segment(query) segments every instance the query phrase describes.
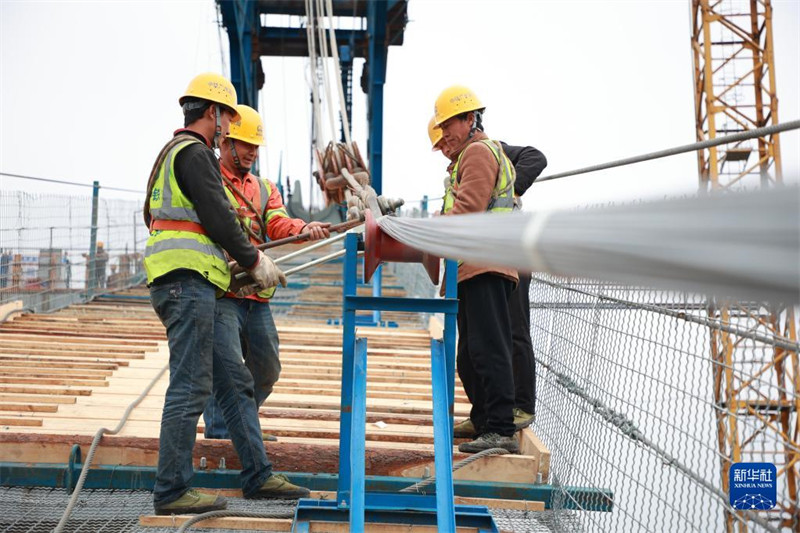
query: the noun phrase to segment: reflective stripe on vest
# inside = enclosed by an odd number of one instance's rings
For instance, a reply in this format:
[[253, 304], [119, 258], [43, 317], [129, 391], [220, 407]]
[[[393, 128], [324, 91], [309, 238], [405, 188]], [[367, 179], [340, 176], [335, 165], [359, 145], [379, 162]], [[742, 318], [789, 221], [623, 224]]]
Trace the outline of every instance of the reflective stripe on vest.
[[[499, 166], [497, 180], [493, 189], [491, 199], [486, 209], [489, 212], [510, 212], [514, 207], [514, 192], [515, 170], [499, 143], [488, 139], [480, 141], [488, 147], [497, 161]], [[466, 147], [459, 155], [450, 175], [449, 185], [446, 189], [442, 212], [447, 213], [453, 208], [457, 195], [458, 171], [461, 158], [466, 150]]]
[[[261, 207], [261, 213], [257, 213], [259, 229], [263, 227], [263, 235], [266, 241], [268, 240], [266, 228], [271, 218], [268, 213], [267, 207], [271, 191], [271, 187], [267, 180], [255, 178], [259, 185], [259, 191], [260, 197], [257, 202], [255, 198], [250, 201], [255, 205]], [[225, 190], [229, 200], [238, 214], [242, 207], [234, 194], [225, 185]], [[273, 297], [277, 287], [272, 287], [255, 294], [263, 299], [269, 299]], [[245, 216], [239, 216], [240, 222], [253, 229], [253, 221], [251, 217]], [[238, 194], [245, 194], [243, 191]]]
[[[154, 229], [150, 234], [146, 245], [144, 263], [149, 283], [173, 270], [184, 269], [196, 271], [205, 277], [209, 282], [225, 291], [230, 283], [230, 271], [223, 249], [206, 235], [197, 232], [167, 229], [163, 230]], [[174, 171], [174, 160], [178, 153], [187, 146], [196, 142], [202, 144], [198, 139], [177, 144], [167, 155], [155, 181], [149, 200], [151, 220], [174, 220], [200, 223], [193, 204], [185, 195], [178, 184]]]

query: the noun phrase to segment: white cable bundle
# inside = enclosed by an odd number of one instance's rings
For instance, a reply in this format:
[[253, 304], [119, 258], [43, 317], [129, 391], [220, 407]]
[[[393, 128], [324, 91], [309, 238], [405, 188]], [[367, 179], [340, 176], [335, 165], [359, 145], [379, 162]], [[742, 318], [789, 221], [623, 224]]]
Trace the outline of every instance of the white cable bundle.
[[428, 253], [476, 264], [511, 267], [524, 270], [616, 282], [632, 285], [706, 293], [722, 298], [796, 304], [800, 299], [800, 214], [797, 187], [780, 187], [764, 192], [729, 194], [582, 210], [544, 213], [480, 214], [419, 219], [383, 217], [377, 221], [383, 230], [398, 241]]

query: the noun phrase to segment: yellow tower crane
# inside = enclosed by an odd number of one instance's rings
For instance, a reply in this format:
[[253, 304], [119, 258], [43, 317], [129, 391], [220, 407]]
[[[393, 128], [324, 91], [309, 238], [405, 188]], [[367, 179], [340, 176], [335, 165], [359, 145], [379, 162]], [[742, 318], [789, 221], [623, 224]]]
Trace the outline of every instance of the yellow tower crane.
[[[787, 343], [757, 342], [719, 329], [713, 330], [709, 338], [713, 369], [713, 384], [722, 487], [728, 494], [730, 466], [738, 462], [771, 462], [777, 466], [777, 490], [795, 505], [777, 505], [770, 513], [758, 512], [778, 528], [795, 528], [800, 522], [800, 512], [797, 505], [800, 476], [800, 371], [797, 352], [778, 346], [796, 343], [798, 326], [793, 308], [771, 306], [761, 302], [711, 302], [708, 307], [708, 316], [723, 325], [733, 324], [772, 339], [787, 339]], [[694, 76], [697, 141], [703, 141], [722, 135], [778, 124], [778, 100], [776, 92], [772, 27], [772, 8], [770, 0], [692, 0]], [[765, 188], [782, 184], [779, 136], [775, 134], [736, 144], [710, 148], [697, 152], [701, 191], [721, 192], [738, 189]], [[727, 531], [748, 531], [747, 514], [726, 512]]]

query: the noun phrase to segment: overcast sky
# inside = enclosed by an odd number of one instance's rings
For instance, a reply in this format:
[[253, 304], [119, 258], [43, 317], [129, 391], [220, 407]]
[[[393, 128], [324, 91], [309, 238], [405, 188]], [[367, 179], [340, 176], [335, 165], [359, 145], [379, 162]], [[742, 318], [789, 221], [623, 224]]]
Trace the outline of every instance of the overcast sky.
[[[641, 1], [411, 1], [404, 45], [390, 47], [385, 95], [384, 193], [409, 199], [441, 196], [445, 161], [439, 153], [431, 153], [425, 129], [437, 94], [450, 84], [471, 86], [486, 106], [485, 127], [490, 137], [540, 148], [550, 160], [549, 174], [695, 141], [689, 0]], [[143, 190], [156, 152], [183, 121], [177, 99], [195, 73], [227, 69], [227, 33], [218, 27], [214, 1], [165, 1], [49, 2], [0, 0], [0, 171]], [[562, 207], [695, 192], [697, 185], [696, 155], [687, 155], [536, 185], [526, 196], [526, 208]], [[263, 58], [267, 82], [261, 98], [269, 147], [262, 155], [262, 173], [276, 180], [280, 158], [284, 174], [301, 180], [307, 189], [309, 170], [309, 108], [307, 59]], [[774, 6], [775, 58], [781, 120], [800, 119], [800, 1], [775, 1]], [[800, 169], [800, 135], [796, 133], [781, 135], [784, 177], [795, 182]], [[354, 138], [366, 153], [366, 103], [358, 84], [362, 64], [358, 61], [354, 79]], [[90, 190], [1, 177], [3, 189], [88, 194]], [[120, 192], [103, 191], [104, 197], [137, 198]]]

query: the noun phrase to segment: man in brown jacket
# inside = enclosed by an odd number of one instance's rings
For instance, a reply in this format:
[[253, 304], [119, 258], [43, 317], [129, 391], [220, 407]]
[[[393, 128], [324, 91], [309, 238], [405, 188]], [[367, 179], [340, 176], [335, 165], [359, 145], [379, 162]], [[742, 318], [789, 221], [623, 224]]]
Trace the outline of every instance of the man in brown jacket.
[[[470, 417], [478, 435], [474, 441], [460, 444], [459, 451], [473, 453], [492, 448], [502, 448], [517, 454], [519, 447], [515, 437], [514, 413], [515, 401], [512, 362], [511, 320], [509, 312], [509, 298], [519, 279], [515, 269], [479, 266], [461, 263], [458, 272], [458, 325], [457, 370], [472, 406]], [[450, 180], [444, 199], [443, 215], [485, 212], [510, 212], [513, 206], [514, 169], [498, 143], [491, 141], [482, 130], [482, 114], [484, 107], [470, 89], [460, 86], [444, 89], [435, 102], [435, 126], [441, 130], [452, 162], [448, 168]]]
[[[512, 333], [512, 365], [515, 384], [515, 398], [514, 423], [517, 430], [527, 428], [535, 419], [536, 383], [536, 363], [530, 333], [531, 326], [529, 293], [531, 278], [530, 273], [519, 273], [519, 283], [512, 293], [509, 303]], [[521, 197], [531, 186], [547, 165], [547, 159], [541, 151], [531, 146], [516, 146], [500, 141], [501, 148], [515, 168], [514, 192], [517, 197]], [[435, 118], [431, 117], [427, 130], [433, 151], [440, 151], [449, 161], [453, 161], [452, 154], [443, 137], [442, 130], [435, 127]], [[467, 418], [454, 426], [454, 438], [473, 438], [477, 436], [476, 431], [471, 419]]]

